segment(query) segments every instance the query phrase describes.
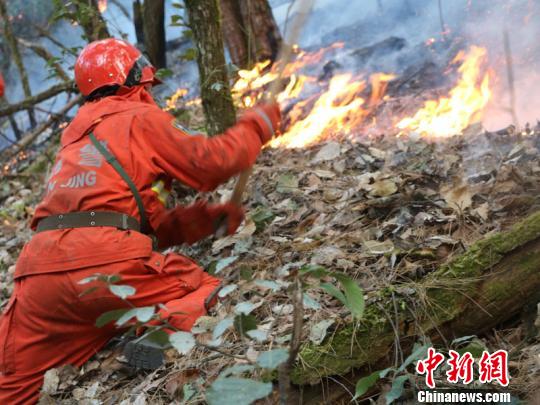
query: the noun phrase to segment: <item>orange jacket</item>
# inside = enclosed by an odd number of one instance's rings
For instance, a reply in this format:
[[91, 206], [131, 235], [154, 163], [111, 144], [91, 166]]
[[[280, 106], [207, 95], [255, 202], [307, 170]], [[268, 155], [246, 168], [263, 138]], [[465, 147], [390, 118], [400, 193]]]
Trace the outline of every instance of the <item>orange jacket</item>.
[[[40, 219], [51, 215], [80, 211], [114, 211], [140, 218], [134, 197], [124, 181], [97, 151], [88, 138], [90, 132], [112, 152], [136, 185], [141, 195], [151, 227], [157, 229], [166, 207], [160, 199], [164, 189], [169, 189], [173, 178], [199, 191], [209, 191], [253, 164], [270, 129], [264, 118], [255, 114], [247, 114], [223, 134], [210, 138], [200, 135], [189, 135], [175, 125], [174, 117], [159, 108], [143, 86], [130, 89], [121, 89], [121, 94], [85, 104], [62, 134], [60, 150], [46, 184], [45, 196], [37, 208], [31, 225], [34, 230]], [[109, 227], [97, 227], [46, 231], [35, 234], [23, 250], [18, 260], [15, 277], [63, 271], [150, 256], [152, 251], [151, 237], [135, 231], [124, 231]]]

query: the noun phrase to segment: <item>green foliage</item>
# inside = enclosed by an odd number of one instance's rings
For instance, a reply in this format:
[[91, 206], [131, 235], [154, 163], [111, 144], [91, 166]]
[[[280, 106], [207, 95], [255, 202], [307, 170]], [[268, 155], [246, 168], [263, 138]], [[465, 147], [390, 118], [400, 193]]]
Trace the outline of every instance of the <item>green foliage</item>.
[[332, 296], [337, 299], [346, 307], [350, 310], [352, 315], [358, 319], [362, 318], [365, 307], [365, 302], [362, 289], [356, 282], [346, 275], [342, 273], [334, 273], [327, 270], [324, 267], [316, 265], [308, 265], [300, 268], [300, 273], [305, 276], [310, 276], [319, 279], [330, 276], [335, 278], [341, 284], [343, 291], [339, 289], [334, 285], [326, 282], [320, 283], [319, 287]]
[[162, 80], [170, 77], [173, 75], [173, 71], [169, 69], [165, 68], [161, 68], [156, 71], [155, 75], [158, 79]]
[[262, 206], [258, 206], [251, 214], [251, 218], [255, 224], [257, 231], [262, 231], [266, 226], [269, 223], [275, 218], [275, 214], [271, 210], [266, 207]]
[[195, 338], [191, 333], [187, 332], [179, 331], [174, 333], [169, 336], [169, 340], [171, 344], [179, 353], [183, 354], [187, 354], [196, 344]]
[[198, 53], [196, 48], [188, 48], [180, 57], [181, 60], [186, 61], [192, 61], [196, 60]]
[[234, 325], [236, 330], [242, 335], [246, 335], [248, 331], [253, 330], [257, 328], [257, 322], [256, 318], [252, 315], [248, 315], [241, 313], [234, 318]]
[[132, 296], [136, 293], [136, 289], [134, 287], [127, 285], [118, 285], [112, 284], [110, 285], [109, 286], [109, 290], [115, 295], [122, 299], [126, 299], [128, 296]]
[[387, 404], [390, 404], [397, 399], [403, 394], [404, 386], [405, 382], [409, 379], [409, 375], [406, 371], [407, 367], [411, 365], [414, 361], [419, 360], [425, 357], [428, 349], [429, 345], [425, 345], [415, 344], [411, 353], [399, 368], [388, 368], [380, 371], [376, 371], [369, 375], [357, 381], [354, 400], [365, 394], [379, 379], [384, 378], [391, 372], [393, 372], [392, 386], [389, 392], [386, 393], [385, 398]]
[[206, 393], [206, 400], [211, 405], [247, 405], [259, 399], [266, 398], [272, 391], [272, 384], [257, 381], [250, 379], [230, 377], [231, 378], [219, 378], [214, 381]]
[[131, 309], [125, 313], [116, 321], [116, 325], [121, 327], [122, 326], [133, 318], [136, 318], [138, 322], [145, 323], [152, 319], [156, 309], [152, 306], [146, 306], [148, 307], [135, 308]]
[[276, 349], [260, 353], [257, 359], [257, 364], [261, 367], [269, 369], [274, 369], [276, 368], [287, 360], [289, 356], [288, 350], [284, 349]]
[[118, 309], [116, 310], [112, 310], [104, 313], [98, 317], [95, 323], [96, 326], [100, 328], [113, 321], [115, 321], [122, 317], [125, 313], [129, 311], [129, 309]]

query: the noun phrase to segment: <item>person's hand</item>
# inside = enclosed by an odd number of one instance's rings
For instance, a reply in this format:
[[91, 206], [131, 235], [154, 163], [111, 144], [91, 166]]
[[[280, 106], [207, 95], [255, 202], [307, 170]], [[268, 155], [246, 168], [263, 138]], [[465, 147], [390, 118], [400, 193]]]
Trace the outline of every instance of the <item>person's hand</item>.
[[244, 219], [244, 212], [243, 208], [233, 203], [227, 202], [229, 203], [210, 205], [208, 207], [208, 214], [210, 218], [214, 218], [214, 233], [218, 231], [221, 226], [226, 226], [226, 234], [230, 235], [234, 234]]
[[242, 208], [231, 203], [219, 204], [210, 204], [206, 201], [199, 201], [189, 206], [179, 206], [164, 212], [158, 220], [158, 224], [155, 228], [155, 234], [159, 241], [158, 246], [161, 249], [168, 247], [185, 243], [192, 244], [213, 234], [224, 224], [226, 225], [226, 233], [230, 235], [234, 233], [244, 219], [244, 212]]
[[256, 124], [261, 141], [263, 145], [270, 141], [275, 136], [280, 135], [281, 115], [280, 109], [278, 103], [274, 102], [272, 103], [261, 103], [246, 112], [241, 118], [241, 120], [251, 120]]

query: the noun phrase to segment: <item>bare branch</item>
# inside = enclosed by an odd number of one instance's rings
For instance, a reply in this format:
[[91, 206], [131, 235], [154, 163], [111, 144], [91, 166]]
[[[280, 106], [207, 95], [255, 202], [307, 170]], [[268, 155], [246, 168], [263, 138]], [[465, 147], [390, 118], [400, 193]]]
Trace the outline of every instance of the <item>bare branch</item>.
[[50, 62], [55, 58], [50, 52], [40, 45], [26, 40], [18, 37], [18, 42], [25, 47], [30, 49], [38, 56], [45, 60], [48, 64], [50, 64], [60, 78], [65, 81], [69, 81], [70, 77], [66, 73], [60, 64], [56, 62]]
[[[4, 22], [4, 35], [9, 45], [15, 63], [18, 69], [20, 75], [24, 93], [27, 98], [31, 96], [31, 91], [26, 70], [23, 63], [21, 55], [18, 48], [17, 41], [13, 33], [12, 28], [7, 9], [5, 0], [0, 0], [0, 15]], [[28, 114], [32, 127], [35, 127], [36, 123], [35, 116], [33, 110], [29, 108]]]
[[74, 98], [68, 103], [62, 109], [56, 113], [53, 113], [49, 119], [45, 122], [41, 124], [35, 129], [23, 137], [21, 141], [17, 145], [14, 151], [8, 152], [7, 161], [20, 152], [26, 148], [36, 140], [39, 136], [43, 132], [55, 123], [62, 119], [72, 108], [79, 104], [83, 101], [83, 97], [84, 96], [80, 95]]
[[32, 106], [57, 95], [64, 92], [76, 92], [75, 86], [73, 81], [66, 82], [55, 85], [39, 94], [30, 97], [16, 104], [13, 104], [2, 107], [0, 107], [0, 117], [12, 114], [19, 111], [31, 108]]

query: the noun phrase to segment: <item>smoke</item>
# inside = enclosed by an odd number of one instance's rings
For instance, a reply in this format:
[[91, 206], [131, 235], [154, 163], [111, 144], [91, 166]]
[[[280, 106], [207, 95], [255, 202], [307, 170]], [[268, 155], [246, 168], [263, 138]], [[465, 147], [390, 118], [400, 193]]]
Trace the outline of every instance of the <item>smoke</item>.
[[[488, 48], [489, 66], [493, 71], [492, 82], [493, 97], [485, 113], [483, 124], [489, 130], [499, 129], [513, 123], [510, 111], [510, 87], [507, 75], [508, 68], [503, 37], [506, 30], [510, 39], [516, 98], [515, 110], [520, 124], [530, 123], [534, 125], [539, 117], [540, 95], [539, 67], [540, 59], [540, 2], [533, 0], [440, 0], [426, 0], [316, 0], [315, 6], [300, 42], [303, 47], [316, 48], [338, 41], [345, 41], [348, 48], [362, 48], [392, 37], [403, 38], [407, 43], [402, 49], [374, 57], [362, 68], [367, 71], [383, 71], [401, 74], [407, 66], [432, 61], [442, 67], [456, 51], [473, 44]], [[275, 15], [280, 27], [284, 27], [287, 14], [292, 15], [295, 11], [291, 3], [276, 0]], [[427, 41], [435, 41], [437, 45], [429, 49], [423, 44]]]

